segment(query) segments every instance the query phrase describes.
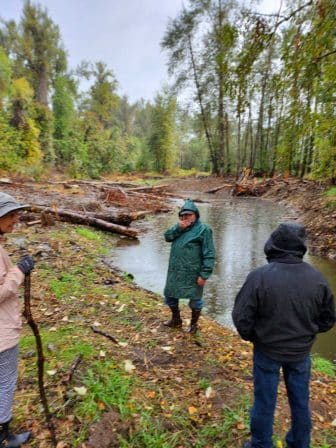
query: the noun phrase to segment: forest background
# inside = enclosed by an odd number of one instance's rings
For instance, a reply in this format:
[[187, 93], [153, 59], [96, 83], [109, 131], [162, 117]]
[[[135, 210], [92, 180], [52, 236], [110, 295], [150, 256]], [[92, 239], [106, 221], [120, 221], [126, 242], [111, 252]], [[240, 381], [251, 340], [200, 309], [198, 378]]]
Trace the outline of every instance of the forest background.
[[[68, 56], [58, 26], [40, 4], [28, 0], [24, 2], [20, 21], [0, 21], [0, 171], [30, 176], [36, 179], [55, 170], [77, 178], [94, 178], [118, 172], [157, 171], [164, 173], [192, 169], [211, 172], [218, 175], [239, 174], [243, 167], [250, 167], [260, 174], [271, 176], [277, 173], [334, 181], [336, 177], [336, 118], [335, 114], [336, 76], [336, 38], [335, 33], [336, 13], [334, 0], [292, 0], [276, 14], [261, 14], [235, 0], [189, 0], [177, 16], [169, 22], [161, 42], [162, 49], [167, 52], [169, 60], [168, 68], [172, 82], [162, 88], [153, 101], [140, 100], [131, 104], [127, 97], [118, 94], [118, 82], [111, 68], [103, 61], [84, 61], [75, 69], [68, 69]], [[83, 93], [79, 87], [84, 78], [88, 87]], [[183, 105], [177, 100], [182, 93], [184, 97]]]

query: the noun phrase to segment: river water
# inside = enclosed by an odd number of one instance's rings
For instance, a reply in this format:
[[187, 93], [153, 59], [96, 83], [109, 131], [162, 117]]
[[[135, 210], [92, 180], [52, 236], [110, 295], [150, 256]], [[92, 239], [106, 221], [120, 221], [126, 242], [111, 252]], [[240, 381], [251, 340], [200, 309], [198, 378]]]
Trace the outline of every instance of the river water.
[[[205, 304], [204, 313], [225, 326], [234, 329], [231, 317], [231, 312], [235, 297], [250, 270], [262, 265], [266, 262], [263, 251], [264, 244], [270, 233], [280, 222], [289, 221], [294, 218], [287, 209], [273, 202], [251, 198], [233, 198], [226, 200], [211, 200], [206, 203], [197, 204], [200, 210], [201, 219], [212, 227], [213, 231], [216, 250], [216, 262], [214, 271], [205, 288], [204, 292]], [[176, 213], [167, 215], [159, 215], [149, 218], [144, 224], [145, 230], [137, 242], [122, 238], [112, 253], [113, 263], [120, 269], [133, 275], [136, 283], [141, 286], [162, 295], [165, 281], [170, 248], [170, 244], [165, 242], [163, 235], [165, 230], [177, 222], [177, 210], [182, 203], [176, 202]], [[313, 352], [331, 360], [336, 360], [336, 328], [332, 331], [319, 335], [313, 349]], [[336, 298], [336, 263], [312, 256], [308, 253], [304, 258], [323, 273], [327, 278]]]

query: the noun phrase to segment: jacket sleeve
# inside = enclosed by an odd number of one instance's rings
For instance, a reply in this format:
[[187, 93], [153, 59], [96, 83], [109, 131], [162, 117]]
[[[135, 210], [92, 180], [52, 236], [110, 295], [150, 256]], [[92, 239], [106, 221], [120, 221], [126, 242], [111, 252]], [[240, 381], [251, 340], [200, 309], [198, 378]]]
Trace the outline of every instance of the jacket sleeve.
[[171, 242], [175, 240], [176, 238], [182, 234], [183, 230], [179, 225], [180, 224], [175, 224], [175, 225], [166, 231], [164, 235], [165, 239], [167, 242]]
[[245, 340], [253, 342], [254, 340], [254, 330], [257, 313], [258, 303], [258, 296], [257, 277], [255, 272], [251, 272], [247, 277], [244, 284], [236, 296], [232, 314], [233, 321], [241, 337]]
[[17, 296], [19, 286], [22, 284], [24, 277], [23, 273], [15, 266], [10, 268], [7, 272], [0, 268], [0, 304], [4, 301], [12, 298]]
[[317, 320], [317, 324], [320, 332], [325, 332], [331, 329], [335, 324], [336, 318], [335, 314], [335, 310], [334, 297], [329, 287], [326, 283], [323, 288], [324, 295], [322, 304]]
[[202, 261], [200, 275], [204, 280], [208, 279], [212, 273], [214, 265], [215, 259], [215, 251], [212, 234], [212, 230], [208, 227], [204, 232], [203, 236], [202, 247]]

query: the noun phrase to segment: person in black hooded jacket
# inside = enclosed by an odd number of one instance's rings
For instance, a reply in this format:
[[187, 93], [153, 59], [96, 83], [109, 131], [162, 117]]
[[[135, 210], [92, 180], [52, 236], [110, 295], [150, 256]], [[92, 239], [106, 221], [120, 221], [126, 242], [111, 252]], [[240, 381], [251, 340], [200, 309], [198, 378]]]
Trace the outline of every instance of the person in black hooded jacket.
[[268, 260], [268, 264], [254, 270], [248, 275], [244, 284], [236, 297], [232, 315], [234, 323], [241, 337], [254, 344], [253, 363], [254, 401], [251, 411], [251, 440], [244, 443], [244, 448], [272, 448], [273, 423], [280, 372], [282, 367], [292, 418], [291, 427], [286, 436], [287, 448], [310, 448], [311, 421], [309, 405], [310, 352], [317, 333], [329, 331], [335, 323], [335, 308], [333, 295], [323, 275], [307, 263], [303, 262], [303, 257], [306, 251], [304, 226], [292, 223], [281, 223], [271, 235], [265, 245], [264, 251]]

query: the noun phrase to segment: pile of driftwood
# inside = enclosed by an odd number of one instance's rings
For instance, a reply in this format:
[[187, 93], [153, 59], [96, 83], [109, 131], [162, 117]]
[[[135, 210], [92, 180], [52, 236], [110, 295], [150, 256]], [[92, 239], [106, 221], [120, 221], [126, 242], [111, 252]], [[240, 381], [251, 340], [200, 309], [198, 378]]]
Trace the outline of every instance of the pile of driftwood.
[[229, 188], [231, 196], [260, 196], [264, 194], [270, 186], [273, 186], [276, 182], [280, 181], [287, 182], [286, 178], [267, 178], [263, 175], [261, 178], [249, 168], [244, 168], [242, 172], [237, 181], [230, 183], [225, 183], [210, 190], [206, 191], [206, 193], [215, 193], [220, 190], [225, 188]]
[[25, 203], [31, 204], [23, 218], [29, 226], [39, 224], [46, 226], [51, 225], [56, 221], [61, 221], [92, 226], [107, 231], [117, 233], [132, 238], [138, 238], [138, 230], [131, 227], [131, 222], [144, 217], [148, 214], [167, 212], [171, 210], [166, 200], [170, 193], [165, 191], [167, 185], [147, 186], [137, 186], [131, 183], [119, 182], [72, 181], [64, 182], [49, 182], [45, 185], [38, 183], [30, 183], [14, 182], [2, 179], [0, 181], [3, 190]]

